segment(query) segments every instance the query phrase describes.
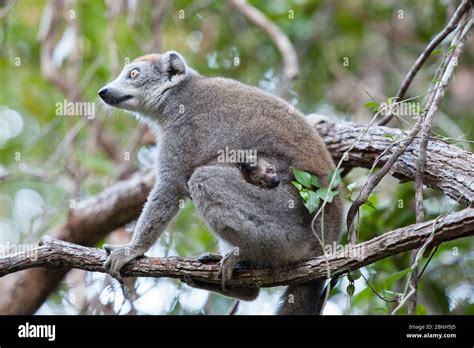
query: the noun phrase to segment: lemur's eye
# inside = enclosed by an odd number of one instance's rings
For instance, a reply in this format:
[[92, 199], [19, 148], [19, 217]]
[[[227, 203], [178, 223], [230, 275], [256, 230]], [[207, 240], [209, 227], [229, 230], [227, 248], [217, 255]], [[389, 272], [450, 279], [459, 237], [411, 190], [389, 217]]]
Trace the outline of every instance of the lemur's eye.
[[131, 70], [129, 74], [129, 78], [134, 79], [139, 75], [139, 71], [138, 69], [135, 69]]

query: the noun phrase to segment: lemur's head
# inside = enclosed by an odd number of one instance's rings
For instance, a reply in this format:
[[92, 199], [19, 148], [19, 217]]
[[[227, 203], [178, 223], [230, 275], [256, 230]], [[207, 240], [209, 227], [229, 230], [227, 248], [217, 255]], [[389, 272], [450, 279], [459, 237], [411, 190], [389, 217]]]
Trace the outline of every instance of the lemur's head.
[[140, 113], [145, 115], [153, 113], [166, 96], [168, 90], [176, 86], [185, 79], [188, 73], [188, 69], [182, 56], [172, 50], [163, 54], [151, 54], [140, 57], [125, 66], [119, 76], [113, 81], [99, 90], [99, 95], [105, 103], [115, 107]]

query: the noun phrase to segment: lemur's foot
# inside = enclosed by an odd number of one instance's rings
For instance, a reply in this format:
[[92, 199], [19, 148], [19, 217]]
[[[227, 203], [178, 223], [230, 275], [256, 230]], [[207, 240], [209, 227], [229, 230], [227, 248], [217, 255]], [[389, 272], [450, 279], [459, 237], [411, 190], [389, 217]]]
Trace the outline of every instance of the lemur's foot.
[[221, 277], [221, 287], [223, 291], [226, 291], [226, 283], [232, 279], [233, 272], [235, 267], [240, 260], [239, 249], [237, 246], [232, 251], [225, 255], [220, 262], [220, 267], [218, 275]]
[[222, 255], [213, 253], [206, 252], [198, 257], [198, 260], [202, 263], [216, 263], [222, 260]]
[[190, 275], [186, 274], [184, 274], [182, 279], [188, 286], [193, 287], [197, 287], [196, 283], [195, 282]]
[[107, 258], [106, 262], [104, 263], [104, 267], [109, 274], [115, 278], [123, 285], [123, 280], [121, 276], [120, 271], [123, 267], [125, 265], [131, 261], [143, 255], [143, 253], [135, 248], [131, 246], [127, 245], [106, 245], [102, 246], [106, 252]]

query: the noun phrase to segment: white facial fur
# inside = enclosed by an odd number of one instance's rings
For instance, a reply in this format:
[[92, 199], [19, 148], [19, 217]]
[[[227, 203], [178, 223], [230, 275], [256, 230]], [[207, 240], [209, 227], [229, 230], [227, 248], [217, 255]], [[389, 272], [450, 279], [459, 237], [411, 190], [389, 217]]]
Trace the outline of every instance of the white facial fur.
[[166, 97], [168, 90], [177, 85], [186, 78], [188, 71], [186, 64], [183, 58], [175, 52], [170, 51], [161, 55], [151, 55], [140, 58], [126, 65], [118, 77], [100, 90], [99, 94], [105, 103], [115, 107], [138, 113], [142, 115], [151, 117], [152, 110], [156, 110]]

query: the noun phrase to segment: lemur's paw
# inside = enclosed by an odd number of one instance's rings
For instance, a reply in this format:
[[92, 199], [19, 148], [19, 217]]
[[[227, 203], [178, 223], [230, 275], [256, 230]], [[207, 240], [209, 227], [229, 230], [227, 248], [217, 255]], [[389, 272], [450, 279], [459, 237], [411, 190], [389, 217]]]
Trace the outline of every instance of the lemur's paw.
[[221, 287], [223, 291], [227, 291], [226, 285], [232, 278], [233, 272], [236, 265], [239, 262], [240, 258], [239, 252], [239, 248], [236, 247], [230, 252], [224, 256], [220, 262], [220, 267], [218, 275], [221, 279]]
[[123, 282], [120, 272], [124, 265], [137, 258], [143, 255], [134, 248], [128, 245], [104, 245], [104, 249], [107, 255], [107, 259], [105, 263], [104, 262], [104, 267], [109, 274], [120, 282]]
[[184, 274], [182, 278], [182, 279], [188, 286], [192, 287], [196, 287], [196, 284], [190, 275], [186, 274]]
[[127, 245], [115, 245], [105, 244], [104, 243], [103, 248], [105, 251], [107, 256], [109, 256], [113, 250], [123, 247]]
[[213, 253], [206, 252], [198, 257], [198, 260], [202, 263], [216, 263], [222, 260], [222, 255]]

